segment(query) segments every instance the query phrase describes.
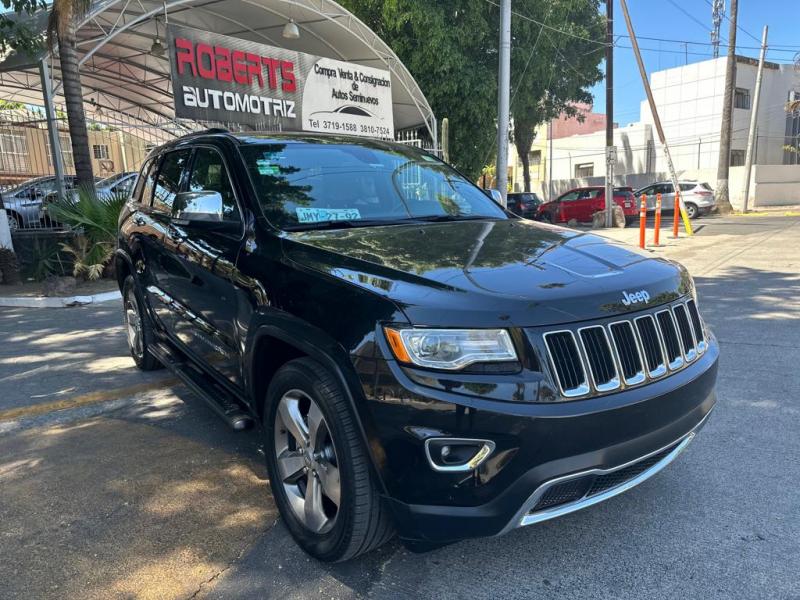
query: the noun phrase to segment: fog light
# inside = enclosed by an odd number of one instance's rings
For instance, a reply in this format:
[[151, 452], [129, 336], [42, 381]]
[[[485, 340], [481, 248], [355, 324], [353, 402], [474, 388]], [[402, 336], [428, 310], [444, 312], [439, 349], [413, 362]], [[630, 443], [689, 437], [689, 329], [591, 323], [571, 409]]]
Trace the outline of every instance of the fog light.
[[425, 453], [430, 466], [436, 471], [443, 472], [467, 472], [475, 469], [487, 459], [495, 449], [495, 444], [492, 440], [457, 438], [430, 438], [425, 441]]

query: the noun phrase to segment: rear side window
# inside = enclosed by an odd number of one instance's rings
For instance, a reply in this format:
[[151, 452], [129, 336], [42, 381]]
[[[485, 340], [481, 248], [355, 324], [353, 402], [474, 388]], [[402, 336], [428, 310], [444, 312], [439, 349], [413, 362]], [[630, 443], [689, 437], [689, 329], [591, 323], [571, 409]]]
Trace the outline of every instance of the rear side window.
[[160, 169], [158, 173], [153, 200], [153, 207], [157, 210], [169, 213], [171, 212], [172, 204], [176, 195], [180, 190], [181, 180], [191, 154], [191, 150], [187, 149], [183, 149], [167, 153], [162, 160]]
[[154, 174], [157, 163], [157, 159], [150, 159], [143, 167], [137, 182], [136, 188], [132, 197], [135, 202], [149, 207], [154, 185]]
[[697, 185], [693, 183], [679, 183], [679, 187], [681, 191], [688, 191], [694, 189]]
[[196, 149], [195, 156], [189, 180], [188, 191], [193, 192], [211, 191], [219, 193], [223, 200], [223, 220], [239, 221], [239, 214], [232, 185], [222, 157], [215, 149], [201, 147]]

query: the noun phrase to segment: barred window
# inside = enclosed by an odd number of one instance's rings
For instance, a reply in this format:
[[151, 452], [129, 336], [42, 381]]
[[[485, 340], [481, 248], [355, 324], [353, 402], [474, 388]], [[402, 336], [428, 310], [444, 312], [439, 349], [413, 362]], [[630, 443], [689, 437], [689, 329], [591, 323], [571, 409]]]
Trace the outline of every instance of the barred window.
[[30, 169], [26, 136], [24, 133], [6, 132], [0, 133], [0, 171], [16, 173], [27, 173]]
[[101, 160], [109, 158], [109, 149], [108, 145], [104, 144], [93, 144], [92, 149], [94, 158]]

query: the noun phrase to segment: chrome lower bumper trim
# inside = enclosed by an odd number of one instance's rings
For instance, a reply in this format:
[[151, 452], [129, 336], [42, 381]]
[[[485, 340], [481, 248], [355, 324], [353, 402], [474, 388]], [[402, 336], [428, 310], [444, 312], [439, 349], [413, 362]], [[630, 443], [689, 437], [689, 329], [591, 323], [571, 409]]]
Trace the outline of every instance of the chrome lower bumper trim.
[[[668, 445], [629, 462], [609, 469], [591, 469], [570, 474], [547, 481], [537, 488], [502, 532], [559, 517], [591, 506], [623, 493], [628, 490], [642, 483], [662, 470], [678, 457], [694, 438], [696, 434], [703, 426], [711, 413], [710, 411], [689, 433]], [[593, 475], [606, 475], [636, 464], [664, 451], [671, 446], [675, 446], [667, 455], [646, 470], [631, 479], [597, 494], [533, 513], [530, 512], [537, 504], [542, 497], [551, 487], [571, 480]]]

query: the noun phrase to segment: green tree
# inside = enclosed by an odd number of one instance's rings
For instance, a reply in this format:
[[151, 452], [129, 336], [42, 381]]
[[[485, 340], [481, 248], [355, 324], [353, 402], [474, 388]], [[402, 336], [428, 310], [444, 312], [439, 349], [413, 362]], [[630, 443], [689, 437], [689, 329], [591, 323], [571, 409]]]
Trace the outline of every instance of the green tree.
[[[341, 0], [342, 4], [352, 11], [368, 25], [391, 47], [412, 73], [437, 115], [451, 119], [451, 162], [469, 177], [476, 180], [495, 151], [499, 11], [495, 4], [482, 0]], [[592, 100], [586, 88], [602, 78], [598, 68], [603, 52], [604, 28], [598, 0], [514, 0], [512, 23], [512, 116], [516, 124], [514, 142], [526, 151], [520, 152], [525, 170], [535, 126], [562, 112], [575, 113], [572, 103]], [[552, 29], [544, 28], [530, 19], [546, 24]], [[576, 37], [571, 37], [555, 30], [564, 30]], [[587, 42], [582, 36], [599, 42]]]
[[353, 12], [369, 26], [392, 48], [417, 81], [436, 115], [450, 119], [450, 148], [451, 162], [470, 178], [477, 180], [494, 140], [485, 133], [495, 129], [497, 76], [497, 36], [499, 16], [496, 6], [482, 0], [341, 0], [341, 4]]
[[0, 53], [4, 53], [10, 49], [24, 52], [32, 53], [41, 48], [42, 42], [41, 36], [32, 28], [28, 18], [41, 9], [46, 9], [46, 0], [0, 0], [3, 10], [0, 14]]
[[518, 0], [514, 6], [520, 16], [512, 19], [512, 94], [511, 115], [513, 122], [512, 139], [523, 167], [524, 191], [530, 191], [530, 174], [529, 153], [539, 125], [561, 114], [576, 116], [575, 103], [589, 103], [593, 100], [587, 88], [601, 80], [603, 75], [599, 68], [604, 52], [605, 19], [600, 13], [598, 0], [562, 0], [547, 2], [540, 0]]

